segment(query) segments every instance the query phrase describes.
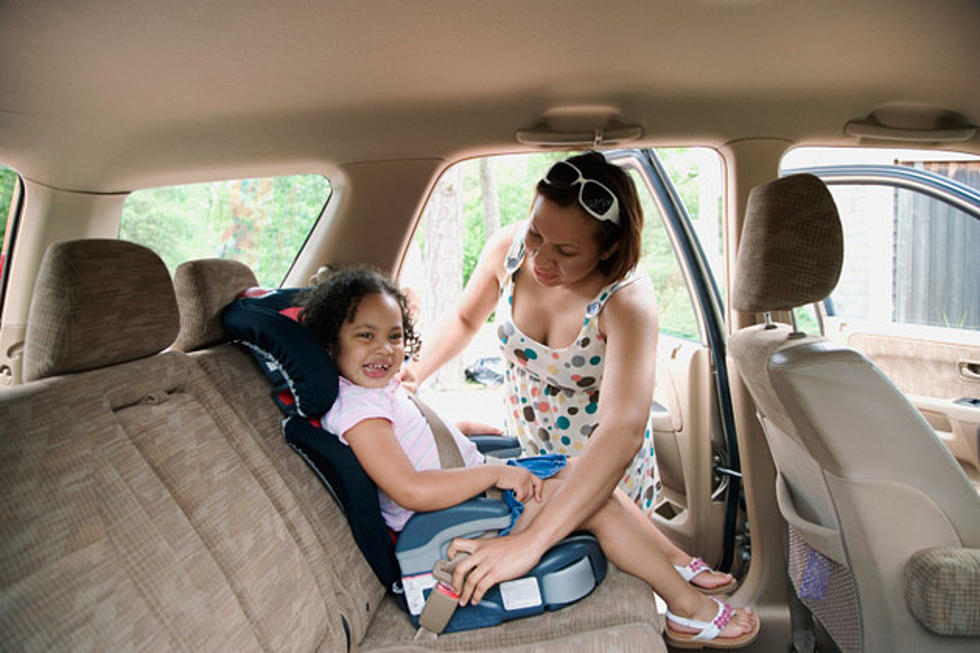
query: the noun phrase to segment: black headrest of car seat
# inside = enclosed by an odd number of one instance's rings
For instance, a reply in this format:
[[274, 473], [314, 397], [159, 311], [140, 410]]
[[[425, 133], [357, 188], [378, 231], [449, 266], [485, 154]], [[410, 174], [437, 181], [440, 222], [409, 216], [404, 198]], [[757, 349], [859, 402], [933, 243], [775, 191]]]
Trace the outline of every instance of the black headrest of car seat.
[[392, 587], [400, 580], [400, 573], [394, 552], [394, 542], [381, 515], [376, 486], [363, 470], [349, 447], [320, 427], [319, 419], [331, 407], [338, 393], [338, 373], [334, 362], [310, 332], [298, 322], [299, 308], [297, 301], [302, 288], [273, 290], [249, 289], [225, 308], [222, 314], [223, 326], [231, 338], [248, 348], [273, 386], [272, 398], [286, 416], [281, 427], [286, 441], [310, 466], [344, 510], [355, 541], [383, 586]]
[[[310, 332], [299, 324], [297, 299], [303, 288], [271, 290], [250, 289], [226, 307], [222, 314], [223, 326], [232, 339], [248, 347], [275, 388], [274, 399], [285, 414], [318, 419], [330, 408], [336, 398], [338, 390], [338, 374], [335, 364]], [[283, 396], [283, 390], [288, 390], [290, 396]]]

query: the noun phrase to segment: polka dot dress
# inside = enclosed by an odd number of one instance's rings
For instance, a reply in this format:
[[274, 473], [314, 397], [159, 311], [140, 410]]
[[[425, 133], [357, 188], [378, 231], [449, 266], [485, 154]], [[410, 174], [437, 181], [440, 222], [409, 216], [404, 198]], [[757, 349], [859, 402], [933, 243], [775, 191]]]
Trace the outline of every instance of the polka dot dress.
[[[597, 412], [605, 349], [605, 343], [598, 330], [597, 319], [604, 304], [615, 291], [638, 278], [633, 275], [604, 287], [586, 309], [582, 329], [570, 347], [555, 349], [541, 344], [524, 335], [514, 324], [511, 309], [513, 304], [514, 282], [524, 258], [523, 229], [519, 231], [505, 261], [507, 275], [495, 313], [498, 341], [507, 364], [504, 383], [508, 431], [519, 438], [526, 456], [555, 453], [577, 456], [583, 451], [587, 440], [598, 424]], [[619, 485], [648, 514], [652, 513], [661, 486], [653, 446], [652, 422], [648, 418], [643, 444]]]

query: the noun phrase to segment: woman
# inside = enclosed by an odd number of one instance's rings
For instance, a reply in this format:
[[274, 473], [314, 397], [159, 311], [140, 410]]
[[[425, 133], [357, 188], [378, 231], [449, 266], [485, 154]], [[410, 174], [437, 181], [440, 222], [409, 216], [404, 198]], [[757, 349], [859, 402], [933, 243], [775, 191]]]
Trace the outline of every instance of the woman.
[[[627, 174], [594, 151], [556, 163], [538, 184], [529, 220], [503, 229], [489, 241], [455, 310], [437, 324], [419, 359], [406, 366], [401, 379], [415, 387], [464, 348], [493, 312], [508, 369], [505, 379], [508, 430], [519, 437], [526, 454], [564, 453], [582, 458], [528, 529], [519, 534], [493, 540], [459, 541], [455, 549], [473, 554], [457, 567], [457, 583], [466, 577], [462, 598], [479, 598], [492, 584], [518, 576], [532, 567], [544, 552], [574, 529], [582, 514], [592, 514], [619, 484], [649, 517], [656, 503], [659, 482], [653, 450], [650, 410], [655, 378], [657, 335], [657, 310], [652, 284], [636, 267], [640, 256], [643, 219], [635, 187]], [[656, 530], [663, 551], [686, 580], [706, 591], [725, 590], [735, 582], [730, 575], [713, 572]]]

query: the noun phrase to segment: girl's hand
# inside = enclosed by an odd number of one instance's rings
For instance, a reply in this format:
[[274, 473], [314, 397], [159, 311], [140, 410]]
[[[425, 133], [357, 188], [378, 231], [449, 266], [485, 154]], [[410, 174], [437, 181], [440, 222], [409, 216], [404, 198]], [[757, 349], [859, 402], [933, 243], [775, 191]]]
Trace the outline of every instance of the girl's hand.
[[415, 393], [418, 391], [419, 382], [414, 372], [411, 362], [410, 362], [403, 365], [397, 376], [401, 382], [401, 386], [410, 392]]
[[524, 468], [507, 465], [500, 465], [493, 468], [498, 471], [498, 478], [494, 486], [502, 490], [512, 490], [516, 499], [524, 503], [531, 498], [540, 503], [542, 499], [543, 480]]

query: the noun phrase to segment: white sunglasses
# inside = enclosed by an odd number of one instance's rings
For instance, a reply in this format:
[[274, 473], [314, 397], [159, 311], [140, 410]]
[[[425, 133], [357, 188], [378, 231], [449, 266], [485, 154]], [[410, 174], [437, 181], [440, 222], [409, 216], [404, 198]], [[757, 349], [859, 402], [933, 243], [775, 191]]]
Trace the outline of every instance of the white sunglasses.
[[619, 208], [618, 199], [611, 189], [600, 182], [593, 179], [586, 178], [580, 170], [573, 164], [567, 161], [559, 161], [554, 164], [544, 176], [544, 180], [547, 184], [558, 187], [571, 187], [580, 183], [578, 202], [582, 209], [597, 220], [608, 221], [619, 226]]

